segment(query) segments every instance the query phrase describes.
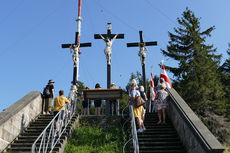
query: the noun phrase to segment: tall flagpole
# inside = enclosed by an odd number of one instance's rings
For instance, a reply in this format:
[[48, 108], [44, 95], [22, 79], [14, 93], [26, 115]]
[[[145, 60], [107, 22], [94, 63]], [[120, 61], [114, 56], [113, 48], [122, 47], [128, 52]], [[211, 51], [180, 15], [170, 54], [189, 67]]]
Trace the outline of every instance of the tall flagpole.
[[[78, 0], [78, 16], [76, 20], [77, 22], [78, 27], [77, 28], [78, 36], [77, 41], [79, 45], [80, 43], [81, 29], [81, 24], [82, 20], [81, 13], [81, 4], [82, 4], [81, 0]], [[80, 47], [78, 47], [76, 52], [77, 52], [77, 57], [78, 59], [76, 64], [77, 64], [74, 70], [75, 74], [76, 72], [75, 78], [77, 82], [79, 79], [79, 61]]]
[[79, 0], [78, 3], [78, 18], [76, 20], [78, 24], [78, 28], [77, 32], [79, 33], [78, 38], [79, 36], [78, 40], [80, 44], [81, 27], [82, 18], [81, 15], [81, 3], [82, 5], [81, 0]]
[[[160, 74], [161, 74], [162, 67], [164, 63], [164, 59], [163, 61], [162, 59], [160, 64], [161, 64]], [[157, 91], [160, 84], [160, 76], [159, 77], [157, 87]]]

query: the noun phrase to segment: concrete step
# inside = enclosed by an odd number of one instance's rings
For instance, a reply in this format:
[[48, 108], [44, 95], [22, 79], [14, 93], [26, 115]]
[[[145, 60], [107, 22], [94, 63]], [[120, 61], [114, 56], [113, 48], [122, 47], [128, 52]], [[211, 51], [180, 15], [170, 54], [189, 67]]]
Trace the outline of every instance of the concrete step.
[[172, 132], [172, 130], [168, 131], [160, 130], [153, 130], [155, 131], [151, 130], [149, 131], [147, 130], [141, 133], [138, 133], [138, 135], [150, 135], [150, 133], [153, 137], [154, 135], [167, 134], [177, 134], [177, 132], [173, 130]]
[[[42, 132], [45, 128], [41, 127], [31, 127], [29, 128], [28, 128], [24, 131], [27, 132], [33, 132], [38, 131]], [[67, 126], [66, 129], [68, 130], [72, 127], [69, 126]], [[50, 129], [50, 128], [48, 128], [47, 130], [49, 133]]]
[[172, 127], [162, 127], [164, 128], [160, 127], [149, 127], [145, 129], [147, 130], [145, 131], [174, 131], [176, 130]]
[[149, 134], [147, 135], [141, 134], [143, 135], [138, 135], [138, 139], [141, 138], [154, 138], [152, 137], [157, 138], [172, 138], [176, 137], [177, 139], [178, 135], [176, 133], [172, 134], [166, 134], [162, 133], [164, 134], [153, 135], [155, 136]]
[[[33, 142], [31, 143], [15, 143], [10, 146], [13, 148], [19, 148], [30, 147], [31, 148], [33, 144]], [[61, 147], [61, 140], [60, 143], [56, 144], [55, 148], [56, 147]], [[36, 146], [40, 146], [40, 143], [36, 143]], [[52, 143], [49, 143], [49, 147], [50, 145]], [[63, 142], [63, 141], [62, 140], [62, 142]], [[45, 145], [46, 145], [46, 144], [45, 143]]]
[[[11, 151], [14, 152], [30, 152], [31, 151], [31, 147], [26, 147], [20, 148], [22, 147], [17, 148], [19, 147], [17, 147], [11, 148]], [[53, 150], [53, 151], [58, 152], [59, 152], [59, 148], [57, 147], [56, 146]], [[52, 149], [48, 148], [48, 152], [49, 151]]]
[[179, 145], [174, 146], [174, 145], [160, 146], [147, 146], [139, 145], [139, 149], [142, 150], [169, 150], [167, 151], [174, 150], [182, 150], [180, 151], [184, 150], [182, 146], [177, 146]]
[[138, 140], [141, 142], [173, 142], [180, 141], [180, 140], [178, 137], [174, 138], [176, 137], [169, 138], [171, 137], [153, 137], [147, 138], [143, 137], [139, 137]]
[[139, 153], [186, 153], [186, 151], [182, 150], [140, 150]]
[[32, 122], [34, 123], [30, 123], [30, 127], [33, 126], [45, 126], [45, 127], [50, 123], [48, 122]]
[[[35, 139], [20, 139], [14, 142], [14, 143], [18, 144], [19, 143], [34, 143]], [[60, 143], [63, 143], [64, 138], [63, 136], [60, 140]], [[40, 143], [41, 141], [41, 139], [36, 142]]]
[[139, 144], [141, 146], [167, 146], [165, 147], [170, 146], [180, 146], [181, 144], [181, 142], [179, 141], [170, 141], [167, 140], [159, 142], [154, 141], [156, 142], [152, 141], [140, 141]]

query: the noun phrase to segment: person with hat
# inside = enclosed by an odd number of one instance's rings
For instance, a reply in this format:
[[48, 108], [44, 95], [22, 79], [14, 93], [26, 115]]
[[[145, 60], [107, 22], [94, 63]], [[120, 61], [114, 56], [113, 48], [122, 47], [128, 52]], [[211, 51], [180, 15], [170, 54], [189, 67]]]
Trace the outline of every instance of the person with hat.
[[43, 91], [44, 103], [45, 101], [44, 113], [42, 114], [50, 114], [52, 106], [52, 101], [54, 98], [54, 82], [53, 80], [49, 80], [47, 85], [46, 86]]
[[130, 91], [129, 105], [132, 105], [133, 109], [133, 113], [135, 118], [137, 121], [139, 129], [136, 131], [139, 133], [144, 132], [146, 129], [144, 125], [144, 123], [142, 119], [142, 116], [143, 106], [135, 107], [134, 106], [135, 101], [136, 97], [141, 96], [139, 90], [138, 91], [138, 86], [136, 81], [137, 80], [133, 79], [132, 80], [130, 83], [131, 88], [130, 88], [129, 92]]

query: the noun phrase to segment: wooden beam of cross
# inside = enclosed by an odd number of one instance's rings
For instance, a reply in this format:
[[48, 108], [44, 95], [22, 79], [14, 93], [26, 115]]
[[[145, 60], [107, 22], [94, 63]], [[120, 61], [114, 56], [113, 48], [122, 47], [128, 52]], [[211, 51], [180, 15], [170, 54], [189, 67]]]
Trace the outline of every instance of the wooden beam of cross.
[[152, 46], [156, 46], [157, 45], [157, 41], [147, 42], [143, 42], [143, 40], [142, 31], [139, 31], [140, 41], [139, 43], [135, 42], [137, 43], [127, 43], [127, 47], [137, 47], [140, 46], [138, 47]]
[[81, 47], [91, 47], [91, 43], [80, 43], [80, 46], [79, 45], [79, 32], [76, 32], [75, 39], [75, 43], [73, 44], [62, 44], [62, 48], [72, 48], [70, 47], [74, 48], [75, 45], [77, 48], [77, 46]]
[[[114, 38], [116, 34], [111, 34], [111, 23], [108, 23], [107, 34], [95, 34], [94, 37], [96, 39], [102, 39], [101, 36], [103, 36], [106, 40], [108, 38], [110, 40]], [[116, 38], [117, 39], [124, 39], [124, 34], [118, 34]]]
[[127, 43], [127, 47], [139, 47], [140, 49], [138, 56], [140, 56], [140, 58], [142, 66], [142, 71], [143, 81], [143, 85], [145, 89], [145, 93], [146, 91], [146, 81], [145, 66], [146, 54], [143, 52], [148, 50], [147, 49], [146, 46], [155, 46], [157, 45], [157, 41], [148, 42], [144, 42], [143, 40], [142, 31], [139, 31], [140, 41], [139, 43], [135, 42], [137, 43]]

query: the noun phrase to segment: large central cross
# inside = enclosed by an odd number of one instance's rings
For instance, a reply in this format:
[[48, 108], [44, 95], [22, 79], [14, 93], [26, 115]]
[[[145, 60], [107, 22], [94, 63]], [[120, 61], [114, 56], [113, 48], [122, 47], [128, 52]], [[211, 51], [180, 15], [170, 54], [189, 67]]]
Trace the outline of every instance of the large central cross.
[[145, 89], [145, 93], [147, 91], [146, 84], [146, 76], [145, 69], [146, 53], [143, 51], [147, 51], [146, 45], [147, 46], [155, 46], [157, 45], [157, 41], [148, 42], [144, 42], [143, 40], [142, 31], [139, 31], [140, 41], [139, 43], [135, 42], [136, 43], [127, 43], [127, 47], [139, 47], [140, 49], [138, 55], [140, 58], [142, 66], [142, 71], [143, 81], [143, 85]]
[[[107, 23], [107, 34], [95, 34], [94, 37], [96, 39], [103, 39], [105, 41], [106, 45], [105, 49], [104, 50], [105, 56], [106, 54], [107, 64], [107, 87], [109, 90], [111, 83], [111, 60], [112, 48], [111, 48], [113, 43], [115, 39], [124, 39], [124, 34], [112, 34], [111, 32], [112, 26], [111, 28], [111, 23]], [[112, 109], [111, 108], [111, 102], [107, 101], [106, 104], [106, 114], [111, 114]]]
[[107, 26], [107, 34], [95, 34], [94, 37], [96, 39], [103, 39], [105, 41], [106, 45], [105, 49], [104, 50], [105, 56], [106, 54], [107, 64], [107, 86], [108, 90], [110, 88], [111, 80], [111, 61], [112, 47], [111, 49], [112, 45], [112, 44], [115, 39], [122, 39], [124, 38], [124, 34], [111, 34], [111, 23], [108, 23]]
[[79, 34], [80, 33], [76, 32], [75, 39], [75, 43], [73, 44], [62, 44], [62, 48], [70, 48], [71, 54], [73, 49], [73, 51], [72, 58], [74, 63], [73, 78], [72, 84], [75, 85], [76, 85], [77, 81], [78, 81], [79, 73], [79, 58], [81, 51], [80, 52], [80, 47], [91, 47], [91, 43], [79, 43], [80, 41]]

